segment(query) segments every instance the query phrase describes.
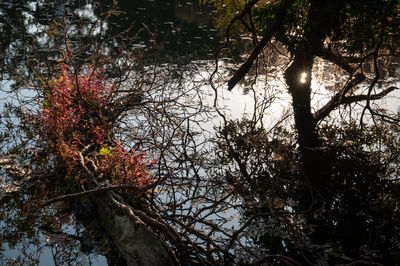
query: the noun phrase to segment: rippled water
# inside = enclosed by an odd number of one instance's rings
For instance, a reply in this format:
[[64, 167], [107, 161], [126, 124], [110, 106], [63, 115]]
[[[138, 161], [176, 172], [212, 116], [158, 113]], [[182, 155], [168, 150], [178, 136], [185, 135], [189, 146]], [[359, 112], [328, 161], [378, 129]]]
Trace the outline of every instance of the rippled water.
[[[69, 39], [71, 47], [79, 47], [90, 41], [95, 46], [94, 40], [104, 41], [103, 48], [118, 54], [118, 49], [126, 39], [116, 36], [130, 27], [131, 36], [135, 36], [132, 46], [125, 49], [133, 49], [154, 46], [158, 49], [159, 60], [166, 63], [185, 64], [195, 60], [204, 60], [211, 59], [216, 48], [220, 42], [217, 31], [212, 25], [212, 8], [199, 5], [199, 0], [185, 1], [168, 0], [126, 1], [68, 1], [64, 0], [44, 1], [15, 0], [13, 1], [1, 1], [0, 6], [0, 100], [2, 105], [9, 100], [4, 92], [9, 90], [13, 87], [25, 86], [23, 77], [29, 75], [29, 64], [40, 64], [46, 61], [56, 61], [59, 56], [58, 44], [49, 42], [49, 36], [55, 36], [67, 27], [70, 34]], [[32, 263], [32, 261], [20, 262], [11, 258], [22, 255], [21, 250], [40, 255], [40, 265], [52, 265], [55, 252], [60, 252], [57, 248], [57, 242], [64, 240], [57, 238], [51, 239], [41, 234], [40, 239], [41, 243], [33, 243], [27, 247], [18, 246], [12, 250], [6, 245], [2, 247], [6, 249], [4, 263]], [[92, 255], [81, 258], [84, 264], [107, 265], [105, 258], [100, 255]], [[64, 226], [63, 231], [76, 236], [80, 231], [72, 226]], [[105, 23], [99, 23], [108, 13], [112, 8], [114, 15], [108, 17]], [[37, 62], [26, 61], [28, 55], [32, 55]], [[70, 250], [76, 252], [79, 248], [79, 242]], [[52, 248], [44, 247], [47, 242], [54, 244]]]
[[[68, 1], [64, 0], [44, 1], [20, 1], [4, 1], [0, 3], [0, 74], [3, 79], [1, 84], [4, 90], [10, 90], [10, 84], [24, 83], [22, 79], [11, 82], [12, 78], [23, 76], [28, 69], [25, 54], [30, 53], [38, 53], [37, 64], [49, 60], [57, 61], [57, 47], [52, 44], [48, 43], [48, 34], [56, 34], [58, 28], [57, 21], [64, 21], [70, 28], [70, 35], [71, 46], [78, 47], [85, 43], [97, 39], [106, 40], [103, 48], [120, 56], [118, 49], [126, 39], [115, 37], [118, 33], [131, 27], [131, 32], [136, 38], [131, 46], [125, 49], [139, 50], [146, 47], [154, 46], [158, 49], [159, 59], [162, 63], [189, 65], [198, 69], [197, 76], [191, 76], [192, 80], [206, 80], [212, 71], [213, 66], [207, 66], [206, 60], [212, 59], [214, 53], [220, 44], [217, 30], [212, 25], [213, 8], [200, 6], [198, 0], [186, 1], [155, 0], [139, 1], [126, 0], [122, 1], [113, 1], [117, 3], [113, 8], [112, 1]], [[274, 73], [273, 77], [264, 77], [264, 81], [258, 81], [258, 91], [259, 95], [273, 94], [281, 99], [265, 113], [267, 122], [272, 126], [275, 119], [289, 109], [291, 97], [286, 92], [281, 78]], [[343, 75], [336, 71], [330, 71], [332, 65], [320, 63], [316, 65], [313, 80], [313, 86], [315, 94], [313, 101], [314, 106], [322, 105], [325, 101], [319, 102], [343, 83]], [[254, 105], [253, 93], [243, 96], [241, 91], [246, 90], [246, 84], [231, 91], [221, 90], [221, 103], [230, 110], [230, 117], [239, 118], [245, 113], [252, 113]], [[52, 257], [51, 250], [45, 249], [40, 262], [43, 266], [52, 264]], [[221, 76], [229, 77], [229, 69], [236, 69], [236, 65], [224, 62]], [[110, 16], [100, 28], [97, 23], [99, 18], [103, 17], [112, 6], [114, 16]], [[399, 76], [399, 66], [394, 64], [384, 75], [393, 76]], [[93, 256], [91, 262], [97, 265], [106, 265], [105, 259], [101, 256]], [[8, 250], [6, 254], [9, 258], [18, 255], [18, 251]], [[76, 234], [76, 228], [67, 227], [63, 230], [72, 234]], [[198, 87], [204, 91], [211, 90], [206, 83]], [[209, 97], [207, 101], [212, 102], [213, 98], [212, 91], [208, 91]], [[35, 43], [35, 51], [31, 50], [27, 43]], [[216, 124], [210, 124], [210, 131]], [[40, 241], [47, 241], [43, 236]], [[269, 66], [273, 71], [275, 66]], [[396, 106], [397, 103], [388, 103]], [[0, 99], [5, 97], [1, 95]]]

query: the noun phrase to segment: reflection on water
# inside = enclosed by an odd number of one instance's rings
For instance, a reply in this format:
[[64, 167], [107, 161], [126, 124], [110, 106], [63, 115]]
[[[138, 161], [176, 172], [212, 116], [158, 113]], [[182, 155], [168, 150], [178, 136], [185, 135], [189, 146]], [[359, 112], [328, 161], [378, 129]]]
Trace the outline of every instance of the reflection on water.
[[[86, 56], [96, 52], [96, 49], [104, 49], [109, 57], [114, 60], [110, 64], [118, 63], [124, 58], [120, 51], [128, 50], [142, 52], [148, 47], [156, 47], [159, 51], [160, 61], [176, 64], [190, 62], [198, 63], [198, 75], [208, 76], [212, 72], [206, 66], [200, 67], [204, 60], [210, 58], [219, 43], [217, 32], [211, 25], [212, 15], [212, 9], [198, 5], [199, 0], [185, 1], [162, 1], [158, 0], [136, 1], [114, 1], [115, 7], [111, 1], [71, 1], [61, 0], [44, 2], [40, 1], [7, 1], [0, 3], [0, 52], [1, 56], [0, 73], [5, 78], [16, 78], [16, 84], [24, 82], [23, 74], [28, 72], [26, 59], [28, 54], [35, 56], [29, 64], [38, 65], [48, 61], [56, 63], [60, 56], [59, 48], [67, 44], [57, 41], [57, 37], [63, 30], [69, 33], [69, 48], [73, 49], [92, 44], [84, 49]], [[248, 86], [245, 81], [243, 86], [231, 92], [222, 90], [220, 102], [227, 106], [233, 118], [238, 118], [247, 112], [251, 115], [256, 106], [260, 106], [260, 112], [264, 113], [263, 105], [254, 102], [256, 93], [259, 98], [273, 97], [280, 100], [278, 106], [270, 105], [267, 113], [265, 125], [284, 109], [282, 106], [290, 106], [290, 98], [275, 72], [278, 64], [268, 66], [264, 73], [273, 73], [275, 80], [269, 80], [267, 76], [263, 82], [257, 81], [259, 87], [254, 91], [250, 90], [249, 95], [243, 96], [241, 90], [246, 90]], [[314, 91], [324, 97], [343, 84], [343, 76], [337, 71], [326, 71], [330, 66], [326, 64], [317, 64], [314, 70], [313, 83]], [[122, 46], [127, 37], [117, 35], [121, 32], [128, 30], [128, 36], [133, 37], [133, 43], [128, 47]], [[339, 77], [323, 76], [324, 84], [317, 84], [316, 80], [320, 79], [319, 72], [323, 74], [328, 73], [336, 73]], [[229, 71], [223, 69], [225, 67], [237, 68], [226, 63], [223, 67], [222, 76], [230, 77]], [[51, 260], [48, 250], [42, 260]], [[212, 102], [213, 94], [210, 90], [210, 99], [205, 102]], [[55, 37], [56, 41], [51, 43], [49, 37]], [[106, 19], [105, 23], [98, 23], [99, 19]], [[209, 132], [216, 125], [209, 124]], [[312, 101], [319, 102], [318, 94]], [[198, 87], [205, 91], [211, 88]], [[306, 76], [301, 76], [302, 80], [306, 81]], [[195, 77], [191, 76], [191, 83]], [[399, 71], [395, 66], [394, 71]], [[202, 77], [198, 78], [202, 82]], [[110, 7], [113, 11], [109, 12]]]
[[[161, 0], [133, 1], [129, 0], [115, 1], [102, 0], [96, 1], [68, 1], [64, 0], [44, 1], [15, 0], [0, 2], [0, 67], [1, 87], [8, 80], [13, 80], [11, 87], [19, 88], [30, 79], [32, 66], [42, 69], [47, 69], [42, 65], [50, 63], [57, 64], [57, 60], [61, 57], [60, 49], [71, 49], [75, 52], [83, 46], [87, 57], [101, 48], [117, 63], [122, 49], [143, 51], [146, 47], [153, 46], [159, 50], [160, 60], [176, 64], [189, 62], [193, 60], [202, 60], [210, 58], [219, 42], [217, 31], [213, 28], [211, 19], [212, 11], [209, 7], [200, 6], [197, 0], [187, 1]], [[46, 247], [46, 240], [51, 241], [42, 234], [33, 242], [34, 246], [27, 245], [32, 252], [32, 259], [36, 256], [40, 258], [40, 264], [51, 264], [56, 255], [65, 258], [71, 255], [57, 249], [57, 244], [52, 248]], [[71, 243], [71, 252], [83, 257], [79, 261], [97, 265], [105, 265], [105, 259], [101, 256], [96, 256], [91, 259], [79, 253], [80, 241]], [[15, 250], [11, 250], [6, 245], [5, 260], [15, 264], [27, 264], [26, 257], [20, 261], [13, 261], [10, 257], [16, 257], [25, 247], [31, 240], [27, 239], [23, 244], [17, 245]], [[133, 40], [132, 46], [122, 48], [122, 44], [126, 41], [127, 36]], [[68, 32], [68, 44], [61, 42], [60, 35]], [[0, 89], [1, 98], [5, 97], [3, 89], [10, 90], [10, 85]], [[65, 232], [75, 234], [70, 228], [61, 228]], [[117, 35], [123, 31], [127, 31], [124, 36]], [[0, 228], [4, 228], [5, 224], [0, 224]], [[60, 238], [54, 235], [53, 240]], [[106, 22], [100, 24], [101, 19]], [[81, 60], [78, 55], [76, 61]]]
[[[107, 21], [97, 33], [101, 32], [102, 40], [113, 39], [108, 43], [111, 47], [121, 45], [121, 40], [117, 34], [130, 28], [130, 34], [136, 34], [140, 31], [138, 43], [148, 44], [154, 40], [161, 49], [161, 57], [168, 58], [176, 62], [178, 57], [186, 57], [192, 59], [204, 59], [210, 57], [218, 44], [217, 32], [212, 25], [212, 9], [205, 6], [200, 6], [197, 0], [187, 1], [164, 0], [144, 1], [114, 1], [115, 6], [109, 1], [67, 1], [63, 0], [51, 1], [4, 1], [0, 3], [0, 52], [2, 56], [3, 66], [12, 59], [14, 64], [24, 61], [23, 56], [28, 48], [23, 45], [29, 43], [34, 43], [39, 46], [38, 50], [52, 54], [57, 47], [51, 47], [47, 37], [57, 35], [57, 29], [54, 25], [55, 21], [61, 22], [67, 20], [69, 29], [75, 29], [74, 33], [69, 36], [71, 42], [86, 43], [95, 32], [91, 27], [99, 20], [108, 16]], [[108, 13], [111, 8], [113, 13]]]

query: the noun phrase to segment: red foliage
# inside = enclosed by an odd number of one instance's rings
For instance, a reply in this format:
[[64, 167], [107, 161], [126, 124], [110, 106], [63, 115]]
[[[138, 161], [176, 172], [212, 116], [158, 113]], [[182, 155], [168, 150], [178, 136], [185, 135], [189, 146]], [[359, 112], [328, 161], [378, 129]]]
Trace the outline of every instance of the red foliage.
[[148, 163], [146, 159], [139, 155], [135, 152], [128, 152], [122, 147], [118, 145], [113, 151], [111, 155], [103, 155], [103, 159], [100, 161], [101, 171], [107, 176], [111, 177], [112, 182], [115, 184], [124, 184], [135, 183], [136, 185], [143, 186], [151, 184], [155, 178], [147, 171], [147, 168], [142, 166]]
[[[80, 167], [80, 160], [79, 151], [89, 144], [93, 145], [97, 151], [108, 146], [107, 144], [113, 143], [110, 137], [111, 131], [109, 124], [104, 121], [103, 115], [106, 110], [106, 105], [113, 93], [113, 86], [105, 81], [103, 72], [99, 68], [95, 68], [83, 75], [75, 75], [67, 65], [62, 65], [60, 77], [50, 82], [45, 90], [45, 97], [40, 114], [40, 129], [42, 141], [48, 145], [57, 159], [67, 171], [67, 178], [72, 176], [79, 182], [83, 182], [85, 176]], [[148, 171], [146, 165], [148, 161], [135, 152], [128, 152], [121, 145], [116, 144], [112, 152], [105, 155], [98, 152], [92, 153], [92, 159], [97, 162], [103, 178], [107, 178], [114, 184], [134, 184], [140, 186], [145, 186], [151, 183], [155, 178]]]

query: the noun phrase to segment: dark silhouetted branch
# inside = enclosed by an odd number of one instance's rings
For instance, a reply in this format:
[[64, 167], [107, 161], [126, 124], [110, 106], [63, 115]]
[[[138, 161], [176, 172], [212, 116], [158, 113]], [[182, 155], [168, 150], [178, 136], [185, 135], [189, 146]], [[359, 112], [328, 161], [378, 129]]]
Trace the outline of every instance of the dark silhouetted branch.
[[341, 99], [334, 100], [336, 99], [333, 99], [326, 105], [317, 112], [315, 116], [316, 120], [319, 121], [323, 119], [333, 110], [337, 107], [344, 104], [349, 104], [362, 101], [371, 100], [377, 100], [382, 98], [391, 92], [399, 88], [392, 86], [377, 94], [365, 95], [356, 95], [354, 96], [344, 97], [340, 100]]
[[284, 0], [280, 8], [277, 13], [275, 18], [271, 26], [265, 34], [261, 40], [252, 51], [249, 57], [235, 73], [232, 78], [228, 82], [228, 90], [232, 90], [236, 85], [248, 72], [251, 68], [254, 62], [267, 44], [268, 44], [273, 36], [279, 29], [282, 26], [284, 17], [290, 0]]
[[316, 55], [335, 64], [339, 66], [346, 71], [351, 74], [354, 72], [354, 68], [350, 66], [348, 60], [344, 57], [337, 51], [333, 49], [330, 47], [321, 47], [317, 50]]
[[143, 188], [138, 187], [134, 185], [119, 185], [117, 186], [110, 186], [97, 188], [81, 192], [69, 194], [61, 196], [48, 200], [40, 205], [42, 207], [46, 206], [55, 202], [72, 199], [74, 198], [78, 198], [90, 195], [98, 194], [110, 191], [121, 190], [130, 190], [137, 191], [141, 193], [142, 193], [153, 187], [153, 185]]
[[332, 111], [337, 107], [342, 104], [345, 104], [344, 99], [346, 94], [353, 88], [365, 80], [366, 76], [360, 73], [356, 75], [355, 75], [353, 79], [345, 85], [345, 87], [333, 96], [331, 100], [315, 113], [315, 118], [316, 122], [317, 122], [325, 118]]

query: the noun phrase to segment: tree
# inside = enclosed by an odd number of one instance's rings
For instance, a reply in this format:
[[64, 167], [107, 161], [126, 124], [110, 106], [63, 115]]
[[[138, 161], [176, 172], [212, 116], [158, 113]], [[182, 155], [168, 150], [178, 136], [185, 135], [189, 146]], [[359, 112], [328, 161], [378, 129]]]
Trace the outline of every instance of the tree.
[[[203, 131], [201, 121], [214, 115], [212, 111], [202, 100], [204, 96], [199, 84], [185, 85], [186, 77], [192, 77], [197, 69], [189, 65], [183, 70], [173, 65], [158, 65], [156, 56], [152, 65], [146, 65], [143, 60], [154, 47], [127, 50], [139, 41], [129, 32], [121, 38], [125, 40], [118, 53], [109, 54], [108, 40], [115, 36], [103, 38], [103, 33], [85, 41], [83, 47], [72, 41], [82, 32], [76, 32], [75, 22], [66, 19], [49, 24], [44, 30], [52, 54], [41, 58], [41, 45], [26, 37], [24, 46], [29, 48], [25, 56], [26, 67], [21, 76], [16, 71], [9, 78], [18, 81], [7, 95], [16, 101], [8, 103], [1, 116], [2, 134], [2, 222], [1, 240], [12, 248], [22, 243], [24, 248], [32, 244], [41, 246], [40, 239], [44, 236], [50, 241], [45, 244], [58, 249], [53, 261], [59, 263], [68, 258], [69, 247], [77, 245], [76, 256], [65, 261], [85, 264], [85, 253], [96, 252], [105, 255], [110, 264], [160, 264], [207, 265], [234, 262], [233, 250], [239, 246], [244, 227], [234, 228], [228, 225], [235, 213], [229, 212], [241, 204], [235, 200], [235, 190], [213, 174], [214, 157], [210, 156], [211, 141], [198, 133]], [[28, 256], [24, 252], [21, 261], [37, 261], [36, 254]], [[101, 28], [106, 21], [100, 17], [97, 25], [90, 25], [88, 29]], [[72, 225], [74, 233], [67, 232], [64, 225]], [[66, 241], [52, 241], [59, 238]], [[115, 14], [111, 9], [108, 14]]]
[[[398, 49], [399, 5], [397, 1], [212, 1], [219, 9], [220, 15], [217, 20], [227, 39], [225, 49], [234, 33], [251, 33], [254, 45], [245, 61], [228, 81], [228, 89], [232, 90], [243, 77], [253, 71], [259, 74], [262, 70], [259, 61], [269, 57], [263, 55], [271, 52], [269, 47], [287, 55], [289, 59], [283, 73], [287, 91], [291, 95], [296, 139], [285, 130], [277, 128], [275, 135], [267, 134], [265, 130], [257, 124], [260, 119], [238, 122], [226, 122], [220, 131], [221, 156], [226, 163], [236, 165], [233, 171], [226, 171], [226, 178], [235, 182], [244, 181], [247, 187], [241, 190], [243, 199], [255, 203], [255, 211], [245, 207], [244, 211], [252, 214], [262, 212], [260, 225], [267, 233], [255, 236], [272, 253], [285, 254], [304, 264], [325, 263], [333, 264], [365, 259], [386, 264], [398, 263], [398, 255], [395, 251], [399, 245], [399, 239], [394, 239], [389, 225], [392, 219], [398, 221], [397, 207], [393, 207], [388, 216], [382, 215], [389, 209], [398, 188], [396, 172], [398, 152], [392, 145], [397, 145], [398, 115], [375, 109], [373, 103], [397, 89], [394, 83], [386, 82], [388, 67], [383, 66], [382, 61], [398, 62]], [[311, 96], [317, 89], [310, 82], [317, 77], [315, 72], [317, 58], [340, 68], [345, 81], [334, 89], [325, 105], [319, 108], [312, 105]], [[344, 106], [351, 106], [360, 103], [365, 103], [358, 115], [360, 127], [356, 127], [354, 119], [332, 123], [328, 116], [338, 117], [336, 110]], [[372, 71], [367, 73], [366, 68], [372, 65]], [[386, 136], [395, 142], [386, 142]], [[382, 235], [378, 236], [379, 227]], [[391, 239], [388, 243], [384, 239]]]
[[[154, 47], [127, 49], [139, 41], [130, 30], [118, 36], [121, 45], [114, 50], [110, 46], [113, 38], [100, 33], [81, 45], [70, 41], [77, 39], [83, 31], [76, 32], [74, 21], [65, 20], [49, 24], [43, 31], [47, 36], [54, 56], [39, 57], [41, 45], [26, 38], [28, 68], [21, 79], [16, 70], [15, 80], [30, 87], [29, 94], [16, 85], [11, 93], [17, 101], [9, 104], [2, 114], [2, 176], [1, 219], [5, 223], [0, 238], [11, 246], [40, 239], [41, 233], [51, 238], [68, 239], [67, 244], [57, 243], [59, 259], [68, 258], [68, 247], [79, 246], [82, 252], [76, 250], [76, 259], [95, 248], [106, 256], [110, 264], [158, 264], [195, 265], [270, 264], [274, 265], [379, 263], [390, 264], [398, 263], [399, 181], [397, 177], [399, 154], [398, 116], [377, 112], [372, 103], [392, 91], [391, 87], [375, 93], [373, 89], [378, 82], [377, 71], [365, 74], [360, 71], [370, 60], [376, 71], [383, 49], [396, 50], [396, 30], [391, 34], [372, 27], [376, 19], [391, 18], [393, 2], [377, 1], [378, 14], [365, 8], [361, 2], [283, 1], [259, 2], [225, 1], [244, 11], [232, 14], [233, 22], [240, 21], [253, 36], [255, 47], [249, 58], [229, 83], [231, 88], [248, 72], [258, 56], [278, 57], [272, 52], [277, 50], [286, 57], [285, 48], [290, 56], [281, 62], [287, 64], [285, 77], [293, 100], [294, 128], [286, 127], [284, 118], [269, 130], [263, 126], [263, 118], [273, 102], [279, 101], [273, 93], [260, 98], [250, 82], [249, 92], [254, 94], [254, 115], [246, 120], [232, 122], [217, 105], [219, 89], [213, 81], [215, 95], [214, 108], [208, 106], [202, 80], [196, 84], [200, 65], [186, 65], [184, 69], [168, 64], [148, 63], [145, 58]], [[348, 80], [319, 111], [311, 112], [311, 71], [317, 54], [350, 72]], [[368, 104], [360, 116], [365, 123], [360, 129], [353, 120], [336, 122], [329, 121], [329, 115], [341, 106], [361, 101]], [[206, 130], [202, 121], [213, 119], [218, 115], [222, 123], [216, 135]], [[342, 43], [367, 25], [372, 28], [364, 31], [383, 34], [369, 38], [361, 34], [352, 42]], [[116, 10], [108, 10], [89, 29], [99, 28]], [[68, 223], [85, 229], [75, 229], [76, 234], [66, 233], [63, 226]], [[388, 29], [398, 24], [398, 16], [387, 20]], [[365, 118], [368, 111], [375, 116], [375, 125]], [[329, 37], [332, 41], [329, 47], [322, 46]], [[336, 21], [334, 15], [342, 15], [344, 20]], [[263, 49], [269, 43], [274, 50]], [[265, 35], [258, 43], [258, 33]], [[362, 21], [367, 11], [367, 23]], [[366, 87], [365, 93], [356, 89]], [[188, 79], [194, 82], [187, 86]]]
[[[378, 93], [372, 93], [373, 89], [379, 79], [380, 74], [377, 63], [380, 50], [384, 49], [396, 52], [396, 42], [398, 35], [393, 31], [398, 25], [398, 4], [394, 1], [353, 2], [341, 1], [335, 3], [320, 1], [296, 1], [292, 3], [288, 1], [275, 1], [257, 6], [255, 18], [252, 17], [252, 7], [260, 1], [250, 1], [239, 15], [234, 17], [227, 29], [228, 34], [233, 23], [240, 20], [255, 34], [261, 30], [263, 37], [257, 44], [246, 61], [229, 81], [228, 86], [230, 90], [238, 83], [249, 70], [263, 49], [273, 37], [286, 46], [293, 60], [285, 72], [285, 79], [290, 93], [293, 99], [293, 106], [299, 143], [303, 154], [303, 164], [313, 186], [320, 188], [324, 187], [323, 178], [313, 177], [312, 164], [318, 157], [318, 153], [309, 151], [319, 146], [320, 142], [316, 134], [317, 124], [339, 105], [362, 101], [367, 101], [366, 109], [374, 113], [369, 104], [371, 100], [381, 98], [395, 89], [395, 87], [390, 87]], [[311, 82], [313, 62], [316, 55], [337, 65], [347, 72], [349, 76], [348, 81], [328, 103], [327, 105], [313, 113], [311, 109]], [[366, 78], [362, 69], [362, 62], [373, 57], [375, 75], [371, 81], [367, 95], [361, 95], [346, 97], [346, 95]], [[250, 28], [243, 19], [247, 14], [250, 21], [255, 20], [260, 28]], [[361, 35], [359, 29], [370, 33]], [[355, 57], [355, 52], [362, 56]], [[339, 44], [345, 42], [344, 46]]]

